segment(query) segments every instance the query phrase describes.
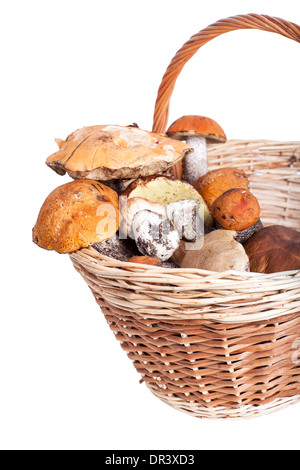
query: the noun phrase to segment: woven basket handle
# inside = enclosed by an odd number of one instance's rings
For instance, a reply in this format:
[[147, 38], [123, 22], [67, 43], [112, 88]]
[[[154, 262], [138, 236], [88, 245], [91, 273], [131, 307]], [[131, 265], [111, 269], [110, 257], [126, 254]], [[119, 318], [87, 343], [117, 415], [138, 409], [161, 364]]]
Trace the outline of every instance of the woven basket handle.
[[155, 106], [154, 117], [152, 131], [159, 133], [165, 133], [167, 126], [170, 100], [175, 84], [176, 80], [185, 64], [198, 50], [202, 46], [213, 39], [227, 32], [242, 29], [256, 29], [276, 33], [296, 41], [300, 43], [300, 26], [285, 20], [264, 15], [251, 14], [247, 15], [240, 15], [217, 21], [193, 36], [180, 48], [170, 63], [163, 77], [159, 88]]

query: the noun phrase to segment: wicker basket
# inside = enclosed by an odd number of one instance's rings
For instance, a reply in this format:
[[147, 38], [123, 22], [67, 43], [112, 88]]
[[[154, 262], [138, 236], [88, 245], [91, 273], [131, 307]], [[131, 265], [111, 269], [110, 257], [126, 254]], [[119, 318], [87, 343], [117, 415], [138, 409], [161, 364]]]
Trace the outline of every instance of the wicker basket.
[[[300, 271], [265, 274], [233, 272], [216, 273], [197, 269], [167, 269], [126, 263], [104, 257], [92, 248], [70, 254], [72, 262], [89, 286], [116, 337], [148, 387], [157, 397], [173, 407], [197, 417], [216, 418], [244, 418], [261, 415], [300, 400]], [[280, 224], [300, 229], [300, 142], [241, 141], [235, 140], [209, 147], [209, 169], [221, 166], [238, 166], [245, 170], [251, 180], [251, 189], [258, 198], [262, 207], [262, 219], [265, 224]], [[220, 34], [237, 29], [258, 29], [277, 33], [300, 42], [300, 27], [284, 20], [257, 15], [245, 15], [218, 21], [194, 36], [181, 48], [170, 63], [159, 88], [154, 117], [153, 131], [164, 133], [167, 126], [169, 103], [176, 79], [185, 64], [201, 46]]]

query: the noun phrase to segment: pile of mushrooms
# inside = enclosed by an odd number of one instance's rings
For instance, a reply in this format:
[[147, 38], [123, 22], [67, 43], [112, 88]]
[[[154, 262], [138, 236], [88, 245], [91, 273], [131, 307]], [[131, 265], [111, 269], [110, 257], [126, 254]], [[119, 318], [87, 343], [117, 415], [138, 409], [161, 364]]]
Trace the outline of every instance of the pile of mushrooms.
[[[248, 178], [244, 172], [235, 168], [220, 168], [208, 172], [206, 142], [211, 141], [223, 143], [227, 139], [222, 128], [213, 120], [199, 116], [184, 116], [172, 124], [167, 131], [167, 135], [156, 134], [139, 129], [137, 125], [127, 126], [108, 125], [84, 127], [70, 134], [66, 140], [56, 139], [59, 150], [47, 158], [46, 164], [59, 175], [67, 174], [72, 180], [53, 190], [43, 203], [33, 230], [33, 241], [42, 248], [60, 253], [69, 253], [91, 246], [103, 255], [125, 262], [161, 267], [181, 268], [198, 268], [213, 271], [225, 271], [230, 270], [268, 272], [300, 268], [299, 250], [300, 244], [300, 234], [293, 230], [275, 226], [264, 228], [260, 218], [260, 204], [249, 188]], [[168, 170], [181, 161], [184, 175], [179, 179], [167, 175]], [[271, 249], [272, 233], [276, 238], [276, 249]], [[287, 255], [283, 263], [282, 252]]]

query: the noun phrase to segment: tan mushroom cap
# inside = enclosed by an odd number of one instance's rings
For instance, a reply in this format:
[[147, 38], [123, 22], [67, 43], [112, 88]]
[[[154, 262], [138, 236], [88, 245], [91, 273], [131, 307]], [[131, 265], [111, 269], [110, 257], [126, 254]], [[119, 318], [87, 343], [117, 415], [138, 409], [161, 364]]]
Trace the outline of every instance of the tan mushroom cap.
[[145, 131], [135, 127], [129, 127], [110, 125], [87, 126], [70, 134], [65, 141], [56, 140], [61, 149], [47, 158], [46, 164], [59, 174], [63, 175], [67, 172], [72, 178], [90, 179], [103, 181], [117, 179], [132, 179], [155, 174], [167, 170], [192, 150], [187, 144], [175, 141], [169, 137]]
[[212, 217], [203, 198], [195, 188], [187, 182], [162, 176], [149, 176], [151, 177], [135, 179], [125, 190], [122, 195], [122, 198], [142, 198], [152, 202], [164, 205], [183, 200], [196, 200], [200, 202], [201, 207], [203, 210], [203, 216], [204, 222], [211, 226], [212, 222]]
[[[183, 268], [198, 268], [210, 271], [222, 272], [230, 270], [241, 271], [249, 271], [249, 259], [242, 245], [235, 240], [237, 233], [231, 230], [221, 230], [215, 230], [196, 242], [193, 249], [188, 251], [180, 265]], [[200, 249], [196, 249], [198, 245]]]
[[33, 229], [33, 242], [42, 248], [49, 250], [54, 250], [59, 253], [69, 253], [92, 244], [101, 242], [113, 236], [118, 229], [119, 223], [119, 216], [118, 197], [117, 193], [108, 187], [98, 182], [89, 180], [76, 180], [58, 187], [49, 194], [42, 206], [36, 223]]
[[187, 115], [178, 119], [170, 125], [166, 133], [171, 137], [176, 138], [181, 138], [191, 136], [200, 136], [212, 140], [219, 142], [226, 142], [227, 138], [224, 131], [218, 123], [212, 119], [207, 117], [195, 115]]

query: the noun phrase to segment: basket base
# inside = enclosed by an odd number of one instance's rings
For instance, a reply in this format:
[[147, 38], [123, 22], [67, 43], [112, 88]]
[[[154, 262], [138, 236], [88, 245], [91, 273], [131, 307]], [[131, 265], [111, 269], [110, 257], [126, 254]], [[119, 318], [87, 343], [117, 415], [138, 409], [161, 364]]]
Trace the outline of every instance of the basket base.
[[233, 409], [221, 406], [209, 408], [206, 408], [194, 402], [188, 402], [178, 397], [172, 395], [167, 396], [148, 383], [146, 385], [154, 395], [168, 405], [177, 410], [198, 418], [220, 419], [247, 419], [262, 416], [277, 411], [300, 401], [300, 395], [296, 395], [292, 397], [282, 398], [278, 398], [271, 402], [266, 404], [256, 405], [244, 405], [237, 409]]

